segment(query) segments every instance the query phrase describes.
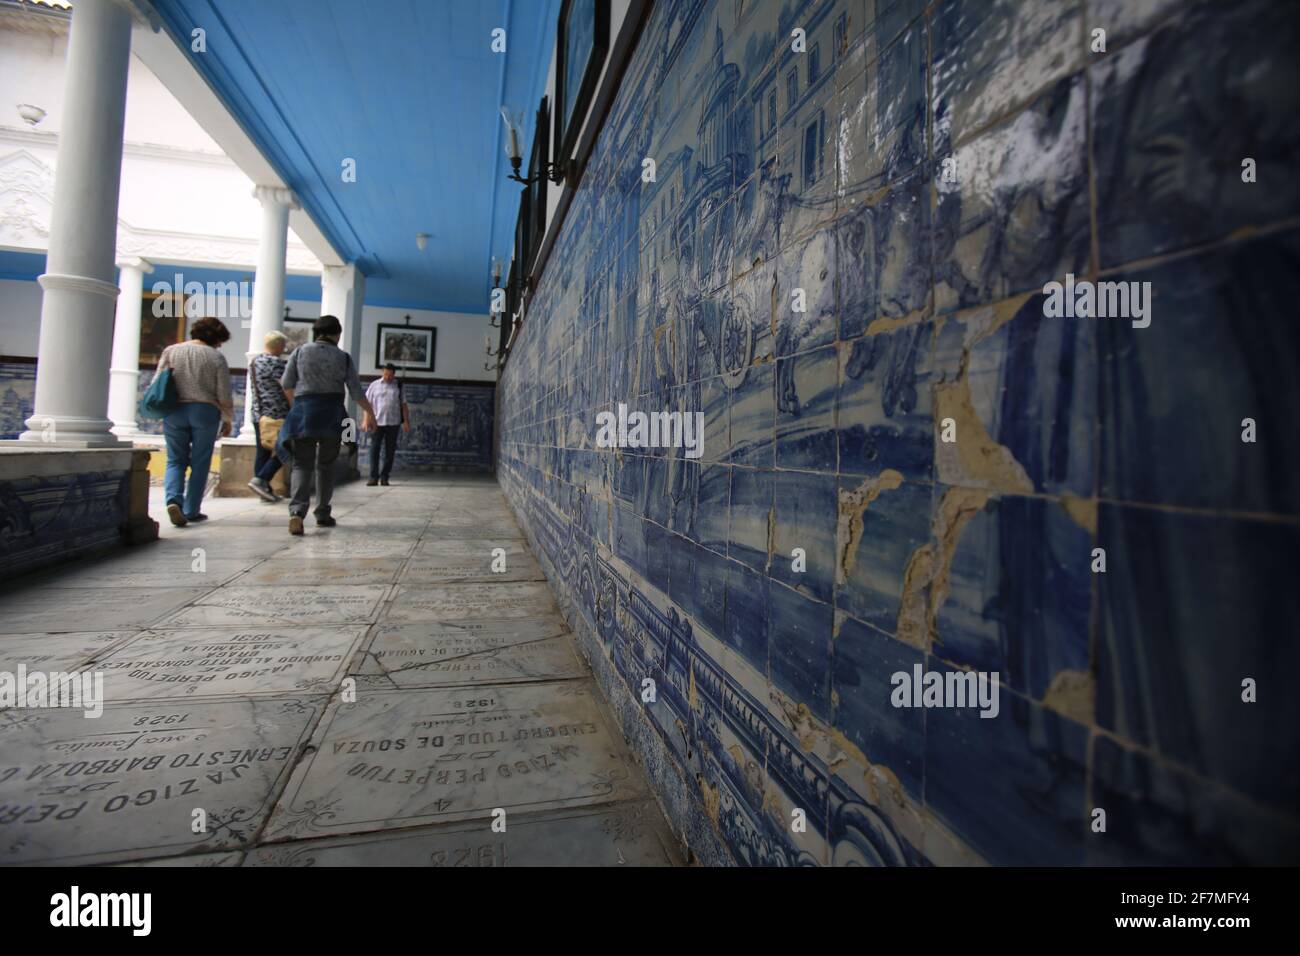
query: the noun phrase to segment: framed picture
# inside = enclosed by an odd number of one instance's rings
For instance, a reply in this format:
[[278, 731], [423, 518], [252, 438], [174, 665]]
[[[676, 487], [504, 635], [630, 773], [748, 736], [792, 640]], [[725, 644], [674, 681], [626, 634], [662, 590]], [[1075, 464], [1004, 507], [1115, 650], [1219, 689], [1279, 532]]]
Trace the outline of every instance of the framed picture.
[[529, 259], [525, 263], [525, 272], [530, 272], [535, 257], [542, 244], [546, 223], [548, 178], [545, 174], [550, 157], [549, 102], [547, 97], [543, 97], [536, 115], [535, 131], [528, 175], [535, 180], [527, 189], [529, 196]]
[[567, 165], [572, 157], [608, 53], [610, 26], [610, 4], [605, 0], [563, 0], [557, 30], [555, 128], [555, 159], [562, 165]]
[[283, 321], [282, 333], [286, 336], [287, 341], [284, 354], [289, 354], [299, 346], [310, 342], [314, 320], [302, 318], [291, 318], [286, 316]]
[[147, 292], [142, 295], [139, 364], [156, 366], [164, 349], [187, 339], [188, 321], [186, 317], [186, 298], [182, 293], [162, 294]]
[[378, 325], [375, 366], [381, 368], [390, 361], [399, 369], [411, 369], [421, 371], [433, 371], [435, 366], [436, 328], [407, 325], [387, 324]]

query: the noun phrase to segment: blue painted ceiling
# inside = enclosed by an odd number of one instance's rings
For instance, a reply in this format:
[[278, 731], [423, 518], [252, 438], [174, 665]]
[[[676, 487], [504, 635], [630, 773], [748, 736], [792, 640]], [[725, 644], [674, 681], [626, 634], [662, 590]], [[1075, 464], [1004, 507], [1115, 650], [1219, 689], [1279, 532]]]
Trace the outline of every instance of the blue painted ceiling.
[[[510, 169], [502, 144], [500, 105], [526, 118], [525, 143], [531, 143], [533, 114], [545, 88], [560, 0], [152, 0], [164, 24], [346, 261], [357, 261], [367, 275], [367, 303], [483, 314], [488, 312], [491, 258], [509, 259], [520, 187], [505, 178]], [[505, 54], [491, 51], [493, 29], [507, 29]], [[205, 30], [206, 53], [190, 49], [194, 28]], [[356, 183], [342, 181], [343, 160], [356, 160]], [[431, 236], [423, 253], [415, 245], [419, 231]]]

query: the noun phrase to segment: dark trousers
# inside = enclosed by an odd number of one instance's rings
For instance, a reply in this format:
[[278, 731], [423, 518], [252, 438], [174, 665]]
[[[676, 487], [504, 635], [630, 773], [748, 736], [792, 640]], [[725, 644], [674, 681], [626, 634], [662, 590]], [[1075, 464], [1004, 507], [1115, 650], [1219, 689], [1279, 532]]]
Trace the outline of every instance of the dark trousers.
[[296, 438], [291, 440], [292, 468], [290, 478], [291, 495], [289, 510], [291, 516], [306, 517], [314, 485], [317, 503], [313, 513], [318, 517], [329, 516], [334, 483], [334, 463], [340, 451], [341, 443], [340, 438]]
[[261, 443], [260, 418], [255, 421], [254, 433], [257, 438], [257, 445], [255, 455], [254, 473], [256, 477], [261, 478], [269, 482], [275, 475], [281, 467], [281, 462], [273, 452], [263, 447]]
[[[375, 431], [372, 435], [370, 450], [370, 478], [375, 479], [387, 479], [390, 475], [394, 461], [398, 435], [401, 425], [377, 425]], [[384, 461], [381, 473], [379, 465], [380, 447], [382, 442], [384, 449]]]

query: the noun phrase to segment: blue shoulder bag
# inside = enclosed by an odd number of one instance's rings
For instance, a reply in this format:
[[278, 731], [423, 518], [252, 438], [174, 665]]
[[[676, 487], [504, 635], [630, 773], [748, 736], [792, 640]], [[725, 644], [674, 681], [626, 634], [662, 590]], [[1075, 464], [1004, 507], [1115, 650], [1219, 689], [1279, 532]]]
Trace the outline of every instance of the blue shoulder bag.
[[142, 416], [147, 418], [162, 419], [179, 405], [177, 389], [172, 376], [172, 370], [168, 368], [156, 373], [140, 403], [139, 411]]

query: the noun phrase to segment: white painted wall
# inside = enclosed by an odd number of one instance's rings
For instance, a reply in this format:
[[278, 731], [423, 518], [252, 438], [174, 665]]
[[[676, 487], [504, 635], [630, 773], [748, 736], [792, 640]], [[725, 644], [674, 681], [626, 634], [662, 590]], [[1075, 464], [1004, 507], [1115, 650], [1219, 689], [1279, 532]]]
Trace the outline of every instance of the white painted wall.
[[[358, 367], [362, 376], [378, 374], [379, 370], [373, 363], [379, 323], [403, 324], [405, 315], [411, 315], [411, 325], [432, 326], [437, 329], [434, 372], [411, 376], [480, 381], [495, 381], [495, 371], [484, 371], [483, 338], [491, 331], [495, 345], [497, 330], [489, 328], [488, 316], [371, 306], [364, 306], [361, 345]], [[41, 287], [34, 281], [0, 280], [0, 354], [34, 358], [37, 353], [41, 298]], [[232, 369], [245, 367], [248, 329], [239, 325], [238, 320], [227, 320], [233, 338], [222, 349]], [[320, 316], [320, 300], [286, 300], [292, 317], [313, 318]]]
[[[253, 185], [138, 58], [131, 56], [129, 70], [119, 217], [134, 228], [256, 240], [260, 233], [260, 206], [252, 195]], [[62, 116], [67, 38], [61, 25], [46, 18], [14, 11], [0, 11], [0, 87], [6, 94], [0, 105], [0, 157], [22, 148], [51, 169], [57, 169], [57, 138], [62, 125]], [[17, 104], [31, 104], [46, 110], [47, 116], [34, 128], [25, 123], [16, 111]], [[291, 234], [290, 243], [301, 246], [297, 237]]]
[[42, 291], [38, 283], [33, 281], [0, 279], [0, 354], [14, 356], [35, 356], [37, 352]]
[[491, 332], [494, 350], [499, 336], [499, 330], [490, 328], [488, 316], [381, 307], [366, 306], [363, 312], [360, 371], [362, 375], [377, 374], [379, 369], [373, 364], [379, 323], [402, 325], [407, 314], [411, 316], [411, 325], [436, 327], [435, 368], [432, 373], [407, 372], [409, 376], [482, 381], [495, 381], [495, 370], [485, 371], [482, 365], [488, 360], [484, 352], [484, 338]]

